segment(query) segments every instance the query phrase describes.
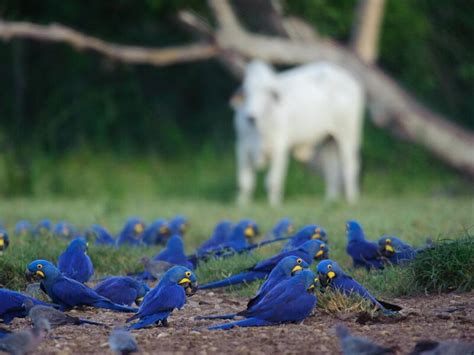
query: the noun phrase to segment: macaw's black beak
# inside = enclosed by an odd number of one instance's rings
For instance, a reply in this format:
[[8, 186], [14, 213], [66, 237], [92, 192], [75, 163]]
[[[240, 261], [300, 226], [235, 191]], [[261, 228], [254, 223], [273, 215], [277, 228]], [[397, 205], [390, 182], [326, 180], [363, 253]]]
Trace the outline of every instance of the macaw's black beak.
[[318, 273], [318, 278], [321, 285], [321, 286], [325, 288], [326, 287], [329, 285], [331, 279], [325, 274], [321, 273]]
[[44, 273], [41, 271], [34, 272], [34, 273], [29, 270], [26, 270], [25, 275], [26, 278], [29, 282], [36, 281], [40, 280], [44, 278]]
[[185, 291], [187, 296], [190, 297], [194, 295], [197, 291], [199, 287], [198, 286], [197, 282], [193, 283], [190, 283], [185, 286]]

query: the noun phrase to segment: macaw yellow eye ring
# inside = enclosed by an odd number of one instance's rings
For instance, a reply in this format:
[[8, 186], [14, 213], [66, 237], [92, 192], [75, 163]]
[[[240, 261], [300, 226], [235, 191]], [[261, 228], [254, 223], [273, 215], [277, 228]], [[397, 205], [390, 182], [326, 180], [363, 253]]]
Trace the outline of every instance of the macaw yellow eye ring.
[[328, 264], [327, 268], [328, 270], [332, 270], [332, 265], [330, 264]]
[[185, 276], [189, 278], [192, 274], [190, 271], [186, 271], [188, 272], [185, 272]]
[[325, 248], [325, 244], [321, 244], [320, 247], [320, 249], [324, 249]]
[[43, 266], [42, 264], [38, 264], [37, 267], [38, 270], [40, 270], [44, 267]]
[[300, 258], [299, 258], [296, 260], [297, 264], [301, 264], [302, 263], [302, 259]]

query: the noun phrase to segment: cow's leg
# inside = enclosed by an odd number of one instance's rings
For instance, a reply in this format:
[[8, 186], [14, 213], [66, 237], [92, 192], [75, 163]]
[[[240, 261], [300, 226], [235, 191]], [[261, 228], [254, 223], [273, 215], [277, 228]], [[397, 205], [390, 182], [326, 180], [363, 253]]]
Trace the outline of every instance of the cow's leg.
[[282, 200], [285, 180], [287, 171], [289, 150], [284, 147], [279, 147], [273, 150], [271, 157], [270, 168], [266, 177], [266, 185], [269, 203], [273, 206], [276, 206], [280, 204]]
[[340, 160], [340, 156], [337, 143], [332, 139], [325, 143], [321, 149], [321, 160], [324, 177], [325, 181], [326, 200], [334, 200], [339, 198], [342, 185], [342, 175]]
[[352, 142], [340, 140], [338, 141], [340, 154], [341, 156], [342, 172], [346, 198], [349, 203], [355, 203], [359, 196], [359, 186], [358, 181], [360, 165], [359, 154], [359, 144], [353, 144]]
[[250, 154], [248, 147], [244, 144], [237, 144], [237, 176], [239, 187], [239, 191], [237, 199], [237, 203], [241, 205], [247, 204], [252, 198], [255, 187], [255, 173], [251, 159]]

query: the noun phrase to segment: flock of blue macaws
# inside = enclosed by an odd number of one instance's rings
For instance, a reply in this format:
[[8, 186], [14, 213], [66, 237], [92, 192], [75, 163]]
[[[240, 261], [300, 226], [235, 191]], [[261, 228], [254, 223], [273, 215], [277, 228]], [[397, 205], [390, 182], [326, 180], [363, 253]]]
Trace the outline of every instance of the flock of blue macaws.
[[[47, 260], [37, 259], [27, 265], [27, 277], [40, 283], [41, 290], [49, 296], [51, 302], [47, 303], [15, 291], [0, 288], [0, 318], [6, 325], [16, 317], [27, 317], [25, 301], [30, 300], [35, 305], [49, 306], [63, 311], [82, 306], [87, 306], [134, 314], [127, 321], [129, 329], [139, 329], [157, 325], [166, 326], [168, 318], [174, 309], [180, 309], [185, 305], [187, 297], [192, 296], [198, 289], [203, 290], [250, 282], [260, 279], [264, 281], [255, 296], [249, 300], [246, 309], [230, 314], [199, 316], [195, 319], [232, 319], [232, 322], [209, 326], [210, 330], [227, 329], [235, 327], [266, 326], [287, 323], [299, 323], [309, 316], [317, 304], [316, 289], [331, 289], [346, 295], [356, 294], [370, 302], [384, 314], [394, 314], [400, 307], [376, 299], [367, 289], [350, 276], [334, 261], [330, 259], [330, 239], [325, 229], [316, 224], [306, 225], [296, 231], [288, 218], [282, 218], [261, 242], [255, 243], [253, 239], [259, 235], [258, 225], [252, 219], [244, 219], [234, 224], [229, 221], [221, 221], [216, 226], [210, 237], [197, 248], [194, 254], [186, 255], [184, 245], [185, 237], [189, 224], [185, 217], [177, 216], [170, 221], [159, 219], [147, 226], [140, 218], [130, 218], [116, 239], [101, 225], [94, 225], [81, 236], [73, 225], [63, 221], [54, 226], [46, 219], [34, 226], [25, 221], [19, 221], [14, 230], [15, 238], [28, 234], [39, 236], [46, 233], [71, 238], [69, 245], [59, 257], [57, 265]], [[155, 286], [150, 289], [143, 274], [106, 277], [92, 288], [86, 285], [94, 275], [93, 262], [87, 253], [89, 239], [96, 244], [114, 247], [164, 244], [165, 248], [150, 261], [162, 267], [163, 272]], [[349, 220], [346, 224], [347, 252], [352, 259], [354, 268], [381, 269], [388, 264], [403, 264], [415, 258], [419, 251], [395, 236], [384, 236], [375, 242], [366, 239], [361, 224]], [[282, 243], [280, 252], [237, 274], [199, 286], [194, 271], [198, 264], [214, 258], [225, 258], [235, 254], [250, 253], [256, 248], [275, 243]], [[0, 251], [4, 252], [11, 241], [5, 229], [0, 229]]]

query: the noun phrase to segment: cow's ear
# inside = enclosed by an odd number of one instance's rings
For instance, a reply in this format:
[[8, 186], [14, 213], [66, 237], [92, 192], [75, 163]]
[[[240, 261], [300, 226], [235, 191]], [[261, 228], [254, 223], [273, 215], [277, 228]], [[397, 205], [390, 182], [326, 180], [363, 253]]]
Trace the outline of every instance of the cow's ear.
[[243, 103], [244, 99], [243, 88], [241, 87], [240, 86], [232, 96], [229, 101], [230, 106], [235, 110], [239, 109], [239, 108]]
[[280, 94], [277, 90], [272, 88], [271, 90], [270, 88], [270, 96], [275, 102], [279, 102], [280, 100]]

